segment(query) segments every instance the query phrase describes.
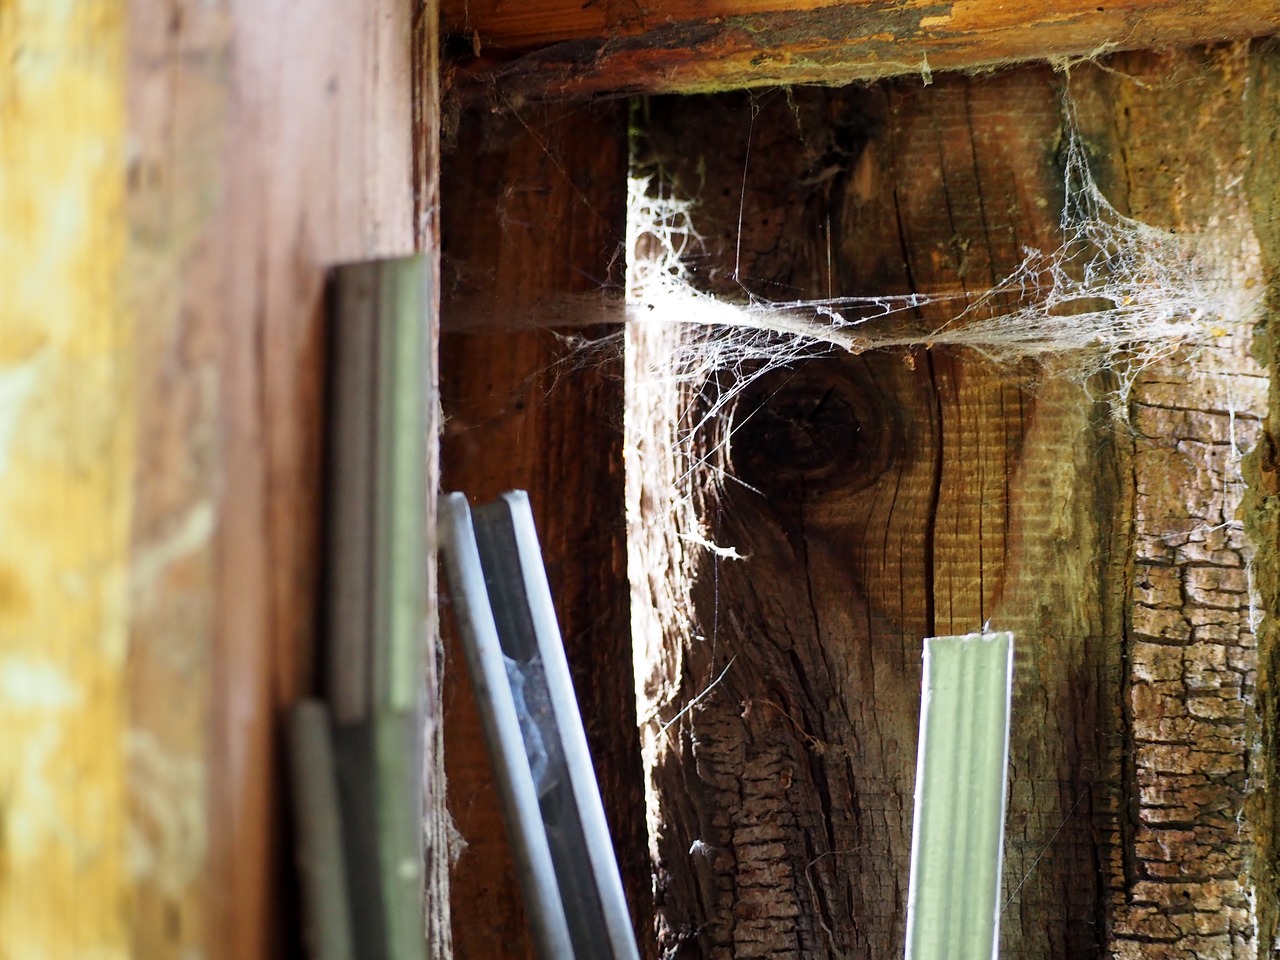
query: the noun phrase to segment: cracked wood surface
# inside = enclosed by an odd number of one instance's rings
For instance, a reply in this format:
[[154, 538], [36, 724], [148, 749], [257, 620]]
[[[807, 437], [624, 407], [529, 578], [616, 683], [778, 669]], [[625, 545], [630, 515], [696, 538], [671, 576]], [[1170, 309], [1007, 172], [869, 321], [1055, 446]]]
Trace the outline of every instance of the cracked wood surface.
[[[1280, 890], [1280, 811], [1275, 789], [1280, 761], [1280, 714], [1277, 681], [1280, 676], [1280, 550], [1280, 491], [1275, 424], [1280, 422], [1280, 391], [1270, 390], [1261, 439], [1244, 465], [1248, 488], [1243, 513], [1251, 540], [1258, 546], [1251, 573], [1257, 604], [1256, 617], [1258, 650], [1256, 747], [1254, 756], [1257, 766], [1249, 772], [1252, 790], [1245, 803], [1258, 845], [1254, 867], [1259, 893], [1260, 953], [1276, 948]], [[1250, 59], [1249, 94], [1245, 99], [1246, 139], [1248, 166], [1245, 182], [1249, 201], [1249, 216], [1258, 236], [1264, 279], [1273, 305], [1280, 276], [1280, 169], [1274, 160], [1280, 135], [1280, 45], [1263, 45]], [[1271, 321], [1261, 324], [1254, 351], [1273, 373], [1276, 368], [1278, 345]]]
[[[1266, 761], [1255, 749], [1258, 657], [1249, 570], [1255, 552], [1241, 524], [1242, 456], [1256, 445], [1267, 406], [1268, 377], [1251, 356], [1252, 330], [1243, 326], [1219, 337], [1192, 357], [1155, 367], [1136, 385], [1131, 404], [1131, 493], [1134, 505], [1125, 637], [1126, 816], [1111, 866], [1124, 880], [1110, 891], [1111, 950], [1117, 957], [1236, 958], [1270, 955], [1272, 932], [1265, 928], [1276, 893], [1251, 866], [1258, 853], [1253, 794], [1264, 786]], [[1253, 233], [1245, 175], [1250, 160], [1246, 116], [1254, 96], [1251, 64], [1263, 51], [1240, 45], [1176, 55], [1135, 54], [1114, 59], [1115, 74], [1084, 73], [1076, 91], [1108, 192], [1137, 218], [1190, 235], [1198, 244], [1209, 276], [1226, 280], [1241, 309], [1257, 308], [1264, 288], [1258, 237]]]
[[687, 93], [794, 84], [838, 85], [905, 74], [929, 77], [932, 71], [991, 68], [1016, 62], [1270, 35], [1280, 29], [1280, 18], [1272, 0], [1128, 0], [1121, 4], [1091, 1], [1002, 3], [997, 0], [713, 0], [604, 0], [584, 3], [572, 0], [514, 4], [500, 0], [447, 0], [443, 4], [443, 32], [449, 37], [455, 84], [467, 95], [483, 95], [496, 89], [513, 98], [645, 93]]
[[[886, 351], [809, 363], [758, 382], [738, 401], [729, 472], [746, 483], [725, 482], [699, 506], [704, 534], [748, 556], [741, 562], [694, 553], [685, 540], [640, 530], [640, 564], [658, 571], [661, 552], [683, 543], [684, 556], [637, 587], [637, 622], [647, 622], [652, 674], [641, 677], [641, 717], [670, 718], [731, 661], [724, 680], [664, 734], [645, 725], [662, 942], [676, 957], [881, 957], [902, 950], [921, 637], [993, 627], [1018, 634], [1002, 957], [1258, 957], [1249, 868], [1254, 842], [1245, 798], [1259, 771], [1250, 747], [1256, 674], [1243, 531], [1234, 513], [1242, 492], [1239, 461], [1257, 436], [1268, 381], [1248, 356], [1247, 327], [1150, 371], [1133, 392], [1131, 425], [1117, 425], [1076, 386], [1049, 377], [1027, 390], [1029, 370], [1002, 370], [964, 351]], [[694, 198], [708, 253], [691, 263], [700, 284], [732, 297], [745, 286], [765, 297], [978, 291], [1016, 266], [1022, 245], [1052, 245], [1061, 198], [1059, 76], [1031, 67], [981, 78], [942, 77], [926, 90], [904, 81], [860, 89], [650, 103], [648, 158]], [[1261, 278], [1241, 183], [1247, 46], [1165, 56], [1136, 55], [1072, 73], [1083, 131], [1105, 193], [1137, 217], [1201, 237], [1209, 268], [1247, 291]], [[644, 482], [651, 526], [663, 515], [663, 481], [651, 441]], [[692, 604], [691, 624], [671, 607]]]

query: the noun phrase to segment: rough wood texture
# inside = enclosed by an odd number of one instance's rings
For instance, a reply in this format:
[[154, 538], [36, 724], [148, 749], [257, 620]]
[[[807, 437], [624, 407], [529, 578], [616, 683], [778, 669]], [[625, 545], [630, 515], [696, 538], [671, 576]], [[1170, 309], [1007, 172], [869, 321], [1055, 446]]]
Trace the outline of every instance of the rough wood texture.
[[444, 32], [456, 38], [457, 83], [477, 94], [494, 88], [509, 98], [583, 96], [604, 93], [705, 92], [737, 88], [801, 84], [836, 85], [903, 74], [930, 76], [931, 71], [988, 68], [1020, 61], [1268, 35], [1280, 28], [1280, 19], [1271, 0], [1098, 3], [1094, 1], [1008, 3], [986, 0], [953, 3], [934, 0], [795, 0], [652, 0], [640, 3], [553, 2], [523, 5], [494, 0], [445, 0]]
[[1280, 422], [1280, 391], [1275, 388], [1275, 371], [1280, 368], [1280, 345], [1275, 332], [1275, 309], [1280, 297], [1280, 170], [1275, 161], [1280, 129], [1280, 48], [1274, 42], [1257, 46], [1251, 57], [1248, 95], [1244, 101], [1248, 153], [1247, 190], [1250, 220], [1258, 236], [1261, 267], [1270, 312], [1259, 327], [1255, 353], [1268, 368], [1272, 382], [1259, 442], [1244, 464], [1248, 488], [1243, 516], [1256, 553], [1251, 573], [1256, 610], [1258, 657], [1256, 714], [1250, 728], [1257, 736], [1246, 807], [1258, 846], [1253, 868], [1258, 891], [1259, 954], [1269, 955], [1280, 941], [1280, 808], [1276, 786], [1280, 772], [1280, 553], [1280, 459], [1275, 426]]
[[[128, 276], [138, 321], [138, 494], [133, 526], [133, 613], [130, 636], [131, 795], [138, 874], [133, 946], [138, 956], [165, 958], [204, 953], [252, 960], [277, 954], [296, 938], [296, 914], [288, 896], [291, 854], [282, 811], [281, 710], [310, 687], [318, 565], [325, 271], [337, 262], [410, 252], [425, 241], [434, 180], [429, 132], [435, 128], [434, 103], [412, 104], [413, 87], [429, 91], [432, 45], [407, 0], [354, 5], [328, 0], [287, 3], [130, 1], [128, 218], [130, 233]], [[446, 911], [438, 891], [428, 912]]]
[[[529, 490], [557, 611], [626, 889], [641, 943], [652, 944], [638, 744], [635, 728], [625, 561], [622, 484], [620, 343], [615, 329], [606, 352], [583, 353], [575, 364], [574, 346], [545, 331], [445, 334], [441, 352], [442, 392], [446, 422], [442, 453], [444, 488], [465, 492], [475, 504], [513, 487]], [[465, 313], [482, 291], [493, 312], [480, 325], [521, 325], [520, 314], [548, 296], [592, 292], [620, 280], [626, 169], [625, 116], [620, 104], [593, 110], [548, 108], [497, 116], [463, 115], [458, 144], [444, 162], [445, 322], [448, 329], [476, 325]], [[481, 735], [460, 653], [453, 652], [446, 677], [447, 741], [450, 805], [465, 843], [453, 877], [455, 950], [459, 960], [530, 956], [531, 948]], [[593, 328], [586, 336], [604, 337], [611, 331]]]
[[1276, 896], [1265, 871], [1249, 876], [1258, 854], [1251, 795], [1264, 781], [1269, 759], [1255, 751], [1257, 660], [1248, 567], [1254, 556], [1238, 514], [1244, 490], [1240, 458], [1257, 443], [1267, 402], [1268, 379], [1249, 353], [1264, 280], [1244, 182], [1250, 147], [1246, 117], [1251, 83], [1248, 45], [1169, 55], [1133, 54], [1110, 61], [1116, 73], [1082, 72], [1075, 86], [1086, 136], [1095, 147], [1103, 186], [1132, 215], [1196, 239], [1208, 275], [1224, 281], [1236, 302], [1228, 304], [1226, 332], [1193, 356], [1151, 369], [1132, 394], [1131, 479], [1134, 507], [1124, 650], [1125, 810], [1121, 850], [1111, 852], [1110, 951], [1120, 957], [1231, 958], [1270, 955], [1269, 934], [1260, 930], [1251, 899], [1256, 892], [1266, 913]]
[[[882, 352], [810, 363], [757, 382], [738, 402], [730, 474], [699, 509], [704, 532], [750, 558], [733, 562], [691, 552], [663, 566], [674, 539], [637, 558], [652, 574], [635, 602], [654, 616], [641, 716], [668, 720], [732, 662], [722, 683], [663, 736], [654, 722], [644, 728], [657, 814], [658, 915], [664, 946], [693, 957], [891, 956], [902, 948], [921, 637], [993, 627], [1018, 634], [1002, 957], [1257, 957], [1247, 893], [1252, 824], [1241, 812], [1255, 766], [1247, 737], [1255, 672], [1242, 532], [1233, 512], [1240, 496], [1238, 455], [1256, 435], [1266, 381], [1247, 357], [1248, 326], [1220, 338], [1201, 354], [1152, 371], [1135, 393], [1132, 437], [1069, 383], [1047, 379], [1029, 392], [1016, 375], [961, 351]], [[1038, 67], [978, 78], [941, 77], [927, 90], [905, 80], [863, 90], [652, 102], [648, 129], [652, 154], [686, 195], [695, 194], [708, 257], [693, 264], [703, 285], [741, 297], [734, 275], [762, 296], [979, 291], [1012, 269], [1023, 245], [1052, 245], [1061, 198], [1059, 78]], [[1136, 214], [1176, 230], [1204, 229], [1209, 269], [1248, 290], [1257, 279], [1256, 247], [1240, 218], [1245, 48], [1113, 61], [1120, 73], [1077, 71], [1086, 143], [1112, 161], [1098, 170], [1104, 191]], [[632, 504], [646, 497], [642, 543], [665, 517], [663, 478], [650, 469]], [[693, 570], [689, 624], [669, 580]], [[639, 433], [627, 442], [644, 456], [672, 444]]]
[[119, 214], [124, 192], [118, 161], [126, 147], [123, 4], [109, 0], [50, 5], [36, 0], [19, 0], [0, 9], [0, 58], [4, 93], [0, 100], [0, 847], [0, 956], [62, 960], [91, 956], [124, 956], [129, 948], [128, 912], [135, 892], [126, 782], [129, 747], [125, 676], [128, 620], [129, 527], [134, 498], [135, 443], [134, 323], [120, 285], [127, 235]]
[[[1096, 414], [1073, 388], [1047, 384], [1033, 397], [1009, 374], [962, 353], [933, 351], [820, 361], [762, 380], [740, 400], [731, 471], [764, 496], [731, 482], [706, 510], [710, 536], [751, 559], [713, 563], [692, 591], [697, 616], [682, 644], [678, 675], [651, 678], [659, 717], [668, 718], [736, 656], [722, 686], [652, 746], [661, 814], [659, 907], [668, 946], [685, 941], [692, 956], [828, 957], [893, 955], [902, 951], [922, 637], [995, 627], [1019, 635], [1006, 873], [1014, 881], [1031, 872], [1011, 905], [1002, 956], [1085, 956], [1097, 948], [1093, 833], [1114, 823], [1120, 758], [1104, 735], [1106, 705], [1118, 700], [1118, 611], [1106, 598], [1107, 582], [1123, 577], [1105, 520], [1118, 492], [1115, 454], [1108, 443], [1075, 444]], [[945, 77], [928, 90], [904, 82], [861, 91], [796, 94], [794, 115], [786, 97], [655, 104], [649, 135], [678, 183], [695, 184], [696, 164], [708, 165], [699, 220], [714, 247], [700, 275], [728, 295], [737, 244], [738, 203], [748, 136], [752, 137], [740, 272], [748, 288], [816, 295], [983, 289], [1018, 263], [1021, 244], [1049, 244], [1062, 190], [1054, 160], [1060, 121], [1055, 77], [1043, 68], [976, 81]], [[717, 141], [705, 150], [696, 136], [718, 114]], [[1038, 858], [1059, 826], [1052, 852]]]
[[[443, 671], [437, 578], [438, 546], [436, 499], [430, 495], [440, 489], [440, 459], [441, 411], [437, 401], [425, 411], [427, 500], [427, 582], [425, 586], [429, 637], [423, 665], [423, 780], [424, 922], [429, 960], [453, 960], [450, 879], [456, 836], [447, 808], [446, 776], [444, 762]], [[426, 0], [414, 7], [411, 27], [414, 223], [417, 249], [430, 252], [431, 326], [427, 335], [427, 377], [431, 378], [427, 396], [439, 399], [439, 347], [441, 308], [441, 238], [439, 180], [441, 139], [438, 10], [437, 0]]]

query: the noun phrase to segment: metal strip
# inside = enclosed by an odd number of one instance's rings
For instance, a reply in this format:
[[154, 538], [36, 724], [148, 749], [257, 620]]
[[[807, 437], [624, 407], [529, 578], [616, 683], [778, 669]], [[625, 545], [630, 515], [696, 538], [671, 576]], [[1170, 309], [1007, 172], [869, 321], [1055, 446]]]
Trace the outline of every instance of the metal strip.
[[638, 960], [638, 953], [622, 886], [548, 585], [527, 494], [517, 490], [476, 511], [477, 540], [505, 654], [517, 662], [532, 690], [545, 690], [546, 708], [532, 717], [550, 744], [541, 794], [543, 816], [577, 958]]
[[925, 639], [920, 728], [906, 931], [906, 960], [994, 960], [998, 956], [999, 900], [1005, 817], [1013, 654], [1013, 634], [1003, 632]]
[[558, 625], [528, 497], [524, 490], [503, 494], [502, 503], [509, 509], [530, 614], [563, 750], [563, 756], [580, 823], [583, 848], [571, 850], [573, 859], [590, 863], [595, 891], [607, 933], [609, 956], [615, 960], [640, 960], [613, 846]]
[[540, 960], [566, 960], [575, 956], [543, 817], [528, 760], [479, 553], [471, 513], [464, 495], [458, 493], [443, 495], [440, 501], [440, 535], [452, 602], [495, 775], [517, 872], [524, 894], [535, 945]]

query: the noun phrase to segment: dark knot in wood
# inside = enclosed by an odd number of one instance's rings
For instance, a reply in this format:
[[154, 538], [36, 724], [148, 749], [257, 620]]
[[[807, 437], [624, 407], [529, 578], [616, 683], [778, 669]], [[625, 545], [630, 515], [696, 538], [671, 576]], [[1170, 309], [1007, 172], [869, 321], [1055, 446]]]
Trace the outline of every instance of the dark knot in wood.
[[767, 495], [795, 495], [799, 485], [809, 492], [858, 490], [873, 483], [887, 469], [895, 446], [892, 440], [895, 428], [892, 416], [878, 396], [837, 370], [782, 370], [762, 376], [744, 392], [734, 412], [730, 445], [731, 468], [739, 478]]

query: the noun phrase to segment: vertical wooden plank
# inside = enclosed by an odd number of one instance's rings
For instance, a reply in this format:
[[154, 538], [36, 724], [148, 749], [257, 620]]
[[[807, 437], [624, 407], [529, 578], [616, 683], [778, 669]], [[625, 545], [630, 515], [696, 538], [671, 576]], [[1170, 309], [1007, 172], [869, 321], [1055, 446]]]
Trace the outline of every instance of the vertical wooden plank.
[[[1071, 383], [1043, 382], [1032, 393], [1018, 375], [959, 349], [886, 350], [796, 364], [763, 378], [742, 394], [732, 420], [711, 428], [702, 449], [733, 430], [728, 480], [700, 494], [705, 535], [749, 558], [724, 561], [687, 548], [683, 561], [645, 557], [649, 581], [696, 572], [689, 591], [695, 614], [669, 614], [667, 646], [657, 645], [645, 685], [660, 695], [641, 709], [665, 723], [733, 661], [722, 682], [663, 735], [646, 728], [659, 821], [660, 922], [668, 949], [689, 941], [709, 956], [831, 957], [901, 952], [922, 636], [994, 628], [1027, 637], [1016, 670], [1006, 879], [1009, 896], [1001, 953], [1008, 957], [1070, 957], [1100, 949], [1094, 864], [1116, 821], [1120, 752], [1103, 728], [1119, 695], [1118, 607], [1104, 584], [1122, 580], [1108, 523], [1121, 504], [1110, 445], [1082, 391]], [[649, 130], [656, 161], [698, 205], [696, 225], [707, 241], [706, 257], [694, 261], [697, 279], [731, 300], [749, 291], [767, 298], [925, 293], [959, 296], [911, 318], [926, 330], [952, 317], [960, 303], [1016, 268], [1024, 243], [1052, 250], [1061, 197], [1059, 84], [1048, 69], [1034, 68], [982, 78], [936, 77], [930, 87], [900, 81], [869, 89], [653, 102]], [[659, 509], [640, 524], [666, 522]]]
[[282, 806], [277, 726], [280, 710], [311, 686], [318, 567], [324, 275], [332, 263], [410, 252], [414, 245], [410, 39], [410, 4], [397, 0], [357, 6], [331, 0], [267, 4], [230, 0], [225, 9], [234, 26], [224, 216], [218, 237], [227, 252], [219, 317], [223, 496], [218, 535], [215, 689], [224, 692], [213, 712], [215, 887], [226, 899], [215, 913], [230, 934], [218, 944], [230, 956], [259, 958], [276, 952], [287, 928], [284, 914], [272, 904], [288, 861]]
[[1257, 905], [1274, 912], [1274, 887], [1254, 867], [1260, 858], [1253, 792], [1272, 761], [1256, 748], [1258, 685], [1257, 609], [1248, 573], [1257, 549], [1265, 556], [1276, 547], [1272, 541], [1250, 542], [1239, 514], [1244, 488], [1241, 457], [1258, 442], [1267, 405], [1268, 377], [1252, 356], [1253, 324], [1261, 319], [1265, 273], [1250, 216], [1253, 199], [1246, 188], [1249, 149], [1246, 107], [1253, 92], [1248, 43], [1158, 54], [1138, 53], [1115, 57], [1114, 72], [1082, 70], [1073, 78], [1084, 133], [1098, 153], [1100, 183], [1131, 215], [1181, 234], [1196, 247], [1199, 268], [1221, 297], [1222, 315], [1203, 348], [1154, 366], [1136, 384], [1131, 399], [1133, 525], [1124, 628], [1125, 669], [1122, 723], [1127, 734], [1123, 860], [1108, 874], [1112, 949], [1118, 956], [1142, 956], [1157, 939], [1169, 958], [1266, 956], [1268, 932], [1259, 929]]
[[128, 956], [133, 892], [126, 790], [129, 533], [135, 469], [134, 325], [122, 287], [126, 234], [123, 218], [125, 129], [125, 4], [111, 0], [88, 0], [59, 4], [22, 0], [0, 8], [0, 54], [4, 75], [0, 114], [0, 649], [0, 928], [5, 956], [64, 959]]
[[[411, 25], [412, 148], [413, 226], [416, 247], [426, 255], [430, 278], [429, 327], [426, 333], [425, 356], [426, 395], [429, 401], [425, 416], [427, 493], [440, 491], [440, 436], [442, 431], [439, 376], [441, 297], [441, 259], [439, 193], [441, 118], [440, 112], [439, 13], [438, 0], [427, 0], [415, 5]], [[450, 960], [454, 956], [451, 928], [450, 870], [454, 859], [457, 835], [448, 811], [444, 760], [443, 647], [439, 630], [437, 498], [429, 495], [426, 509], [427, 563], [426, 596], [429, 638], [423, 664], [423, 765], [424, 923], [430, 960]]]
[[[429, 236], [418, 208], [434, 196], [434, 156], [427, 145], [435, 122], [433, 40], [421, 27], [433, 7], [398, 0], [356, 5], [330, 0], [260, 3], [130, 0], [128, 205], [130, 300], [138, 322], [139, 470], [132, 550], [135, 558], [130, 668], [131, 811], [137, 832], [139, 910], [132, 937], [138, 954], [162, 959], [203, 951], [256, 960], [288, 949], [296, 935], [283, 790], [281, 709], [310, 688], [318, 577], [324, 337], [324, 276], [334, 263], [411, 252]], [[431, 98], [413, 102], [417, 71]]]
[[[1072, 71], [1077, 117], [1104, 193], [1138, 218], [1190, 238], [1221, 315], [1206, 326], [1207, 343], [1150, 368], [1133, 388], [1128, 426], [1117, 427], [1072, 384], [1041, 377], [1035, 386], [960, 350], [868, 354], [786, 370], [744, 394], [730, 469], [759, 494], [728, 483], [708, 497], [702, 521], [751, 559], [742, 564], [705, 561], [691, 588], [696, 622], [655, 659], [654, 676], [687, 703], [737, 653], [724, 684], [684, 721], [680, 738], [655, 744], [654, 775], [667, 832], [658, 850], [673, 892], [659, 911], [675, 943], [697, 937], [704, 950], [815, 956], [898, 950], [903, 799], [911, 788], [899, 762], [916, 630], [957, 632], [990, 623], [1026, 638], [1017, 668], [1002, 956], [1253, 957], [1267, 950], [1275, 920], [1266, 855], [1275, 815], [1258, 789], [1275, 765], [1252, 738], [1269, 720], [1255, 707], [1257, 610], [1248, 572], [1253, 553], [1237, 515], [1243, 488], [1240, 457], [1258, 438], [1267, 380], [1247, 351], [1265, 273], [1247, 211], [1268, 210], [1270, 182], [1255, 159], [1255, 197], [1247, 191], [1247, 106], [1255, 95], [1247, 45], [1119, 57], [1105, 69]], [[773, 288], [815, 295], [920, 292], [973, 294], [1013, 269], [1022, 243], [1052, 249], [1061, 194], [1059, 84], [1045, 70], [1025, 69], [983, 78], [937, 77], [928, 90], [897, 83], [862, 92], [796, 93], [783, 106], [767, 99], [658, 102], [650, 134], [664, 167], [699, 197], [710, 249], [698, 277], [726, 296], [742, 295], [731, 275], [765, 297]], [[747, 131], [687, 155], [715, 114], [740, 117]], [[1273, 549], [1265, 497], [1259, 504], [1263, 550]], [[701, 863], [681, 853], [695, 839], [714, 852]], [[698, 639], [717, 623], [718, 662]], [[955, 307], [925, 311], [925, 330]]]
[[[1280, 792], [1275, 788], [1280, 779], [1280, 457], [1275, 424], [1280, 424], [1280, 391], [1276, 384], [1276, 373], [1280, 368], [1280, 343], [1266, 326], [1260, 326], [1255, 344], [1256, 353], [1271, 375], [1272, 383], [1259, 442], [1243, 467], [1249, 488], [1243, 514], [1249, 536], [1258, 549], [1251, 575], [1261, 621], [1256, 621], [1258, 649], [1257, 712], [1261, 719], [1253, 773], [1259, 786], [1245, 803], [1256, 830], [1258, 852], [1253, 875], [1259, 894], [1257, 903], [1260, 953], [1274, 952], [1280, 939]], [[1280, 173], [1274, 159], [1280, 132], [1280, 45], [1263, 43], [1251, 49], [1249, 94], [1245, 101], [1245, 138], [1249, 149], [1247, 177], [1250, 219], [1258, 236], [1263, 280], [1271, 303], [1280, 295]]]
[[[575, 346], [549, 330], [516, 329], [532, 318], [588, 314], [602, 290], [620, 284], [626, 172], [626, 128], [622, 104], [588, 108], [561, 106], [513, 110], [506, 115], [466, 116], [444, 168], [446, 327], [490, 327], [490, 332], [446, 333], [441, 353], [442, 393], [446, 423], [442, 448], [444, 489], [461, 491], [481, 503], [512, 487], [529, 491], [566, 648], [633, 916], [642, 942], [652, 944], [646, 913], [648, 870], [644, 855], [643, 805], [631, 677], [622, 492], [620, 342], [617, 327], [574, 331], [588, 337], [612, 337], [608, 350], [576, 354]], [[454, 873], [454, 936], [458, 958], [522, 957], [530, 954], [522, 910], [460, 654], [452, 654], [446, 688], [450, 806], [466, 845]]]
[[136, 378], [139, 465], [133, 521], [129, 653], [129, 788], [136, 912], [131, 931], [132, 950], [139, 955], [168, 959], [204, 949], [211, 932], [208, 875], [210, 852], [210, 715], [212, 700], [213, 620], [217, 606], [213, 538], [218, 521], [221, 474], [218, 420], [221, 395], [217, 367], [222, 252], [212, 229], [219, 209], [228, 94], [229, 24], [219, 5], [177, 8], [161, 16], [150, 0], [129, 0], [127, 200], [123, 211], [129, 229], [127, 294], [137, 330]]

